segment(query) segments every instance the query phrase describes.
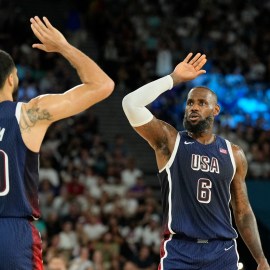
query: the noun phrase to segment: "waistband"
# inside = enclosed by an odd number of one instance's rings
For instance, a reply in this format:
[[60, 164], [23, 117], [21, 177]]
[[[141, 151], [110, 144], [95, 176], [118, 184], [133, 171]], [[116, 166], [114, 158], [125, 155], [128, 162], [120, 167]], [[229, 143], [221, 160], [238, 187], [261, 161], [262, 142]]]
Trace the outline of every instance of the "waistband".
[[171, 235], [165, 236], [165, 239], [167, 239], [171, 237], [174, 239], [182, 240], [201, 244], [206, 244], [211, 242], [220, 241], [230, 241], [233, 239], [223, 238], [216, 238], [208, 239], [192, 238], [185, 235], [178, 234], [175, 234]]

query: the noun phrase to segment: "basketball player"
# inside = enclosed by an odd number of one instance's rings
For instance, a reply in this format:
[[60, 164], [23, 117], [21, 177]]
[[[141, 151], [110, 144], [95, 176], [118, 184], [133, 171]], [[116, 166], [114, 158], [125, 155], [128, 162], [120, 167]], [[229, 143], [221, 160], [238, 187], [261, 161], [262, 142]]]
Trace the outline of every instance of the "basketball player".
[[232, 224], [229, 204], [231, 204], [238, 230], [258, 265], [257, 270], [270, 270], [269, 266], [263, 252], [255, 218], [248, 199], [245, 178], [247, 170], [247, 162], [243, 151], [237, 146], [213, 133], [214, 118], [218, 115], [220, 110], [215, 93], [206, 87], [195, 87], [188, 93], [183, 124], [186, 130], [179, 132], [172, 126], [154, 117], [145, 106], [151, 103], [161, 94], [179, 83], [191, 80], [206, 72], [201, 69], [207, 61], [205, 55], [198, 54], [193, 57], [190, 52], [183, 62], [179, 63], [171, 74], [145, 85], [124, 97], [123, 102], [123, 109], [130, 123], [139, 134], [148, 142], [155, 152], [161, 186], [163, 210], [163, 239], [160, 251], [161, 259], [159, 269], [169, 270], [173, 269], [184, 270], [198, 269], [205, 270], [238, 270], [238, 256], [236, 244], [237, 233]]
[[52, 94], [39, 96], [26, 103], [18, 103], [13, 101], [13, 95], [18, 87], [18, 79], [16, 67], [10, 55], [4, 51], [0, 51], [0, 162], [1, 173], [0, 184], [0, 269], [7, 270], [18, 270], [43, 269], [41, 253], [41, 240], [38, 232], [31, 222], [41, 216], [38, 204], [38, 186], [39, 150], [46, 131], [53, 122], [82, 112], [94, 104], [104, 99], [112, 93], [114, 86], [114, 82], [99, 68], [97, 64], [80, 51], [71, 45], [59, 31], [51, 25], [47, 18], [34, 17], [30, 19], [32, 31], [41, 43], [32, 46], [46, 52], [58, 52], [76, 69], [82, 83], [62, 94]]

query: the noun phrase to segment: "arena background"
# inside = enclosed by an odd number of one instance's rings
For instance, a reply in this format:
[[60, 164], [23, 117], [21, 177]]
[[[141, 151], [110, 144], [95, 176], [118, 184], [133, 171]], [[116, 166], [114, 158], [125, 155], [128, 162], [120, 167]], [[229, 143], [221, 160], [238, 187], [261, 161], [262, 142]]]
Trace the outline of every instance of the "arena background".
[[[150, 194], [158, 204], [148, 202], [138, 194], [130, 193], [131, 199], [139, 201], [141, 212], [129, 216], [130, 228], [140, 217], [147, 218], [142, 211], [148, 211], [147, 207], [153, 207], [150, 218], [139, 226], [146, 228], [155, 218], [160, 226], [160, 197], [154, 155], [149, 147], [130, 127], [122, 111], [121, 102], [124, 95], [151, 80], [170, 73], [175, 65], [189, 51], [206, 53], [208, 60], [206, 67], [207, 74], [190, 83], [183, 85], [163, 95], [150, 106], [155, 115], [181, 129], [184, 101], [187, 92], [193, 85], [207, 85], [217, 93], [222, 107], [222, 112], [217, 121], [216, 132], [243, 147], [249, 161], [248, 188], [251, 203], [257, 218], [263, 246], [269, 261], [270, 257], [270, 91], [269, 83], [270, 67], [269, 47], [270, 1], [194, 0], [185, 1], [147, 0], [121, 0], [117, 1], [103, 0], [88, 1], [40, 0], [1, 0], [0, 5], [0, 47], [11, 53], [16, 62], [20, 79], [19, 100], [28, 100], [38, 94], [64, 91], [77, 83], [77, 76], [67, 63], [55, 55], [35, 51], [31, 48], [34, 38], [31, 32], [29, 20], [33, 15], [46, 16], [62, 31], [70, 42], [95, 59], [116, 82], [116, 89], [110, 98], [95, 106], [86, 113], [52, 126], [45, 140], [41, 155], [41, 200], [44, 216], [37, 226], [44, 235], [45, 264], [52, 249], [54, 236], [59, 234], [64, 230], [58, 222], [59, 230], [52, 233], [49, 224], [50, 209], [55, 198], [59, 198], [63, 186], [68, 186], [72, 179], [86, 174], [85, 169], [79, 168], [80, 164], [89, 165], [100, 183], [109, 187], [121, 182], [122, 173], [132, 161], [137, 169], [144, 173], [141, 177], [146, 186], [143, 195]], [[128, 259], [140, 265], [132, 256], [121, 251], [126, 239], [118, 242], [119, 252], [109, 258], [106, 265], [107, 269], [122, 269]], [[255, 263], [239, 237], [238, 241], [240, 258], [246, 269], [255, 269]], [[58, 213], [60, 223], [70, 221], [75, 228], [79, 219], [86, 214], [81, 210], [72, 219]], [[158, 255], [156, 250], [151, 250], [152, 267], [140, 269], [156, 269]], [[136, 242], [134, 254], [139, 254], [140, 246], [146, 245], [141, 239]], [[104, 224], [109, 221], [104, 216], [111, 211], [107, 209], [98, 217]], [[69, 262], [80, 252], [72, 250], [66, 257]], [[91, 244], [89, 249], [91, 260], [93, 251], [99, 248]], [[128, 234], [123, 234], [118, 238], [129, 238]], [[83, 163], [85, 154], [90, 161]], [[51, 178], [51, 170], [57, 175]], [[68, 201], [74, 203], [72, 195]], [[121, 225], [119, 219], [116, 224]]]

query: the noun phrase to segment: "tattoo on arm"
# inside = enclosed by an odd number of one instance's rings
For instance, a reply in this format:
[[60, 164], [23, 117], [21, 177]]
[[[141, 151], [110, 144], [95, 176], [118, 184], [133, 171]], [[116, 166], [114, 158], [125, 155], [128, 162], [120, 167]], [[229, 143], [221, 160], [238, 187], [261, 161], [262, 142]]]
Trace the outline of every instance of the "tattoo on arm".
[[32, 107], [32, 108], [27, 110], [23, 109], [22, 110], [22, 115], [21, 120], [19, 124], [21, 132], [25, 132], [25, 131], [29, 132], [31, 129], [31, 128], [35, 126], [38, 121], [43, 120], [51, 120], [52, 116], [51, 117], [50, 113], [46, 110], [39, 111], [41, 110], [37, 107]]

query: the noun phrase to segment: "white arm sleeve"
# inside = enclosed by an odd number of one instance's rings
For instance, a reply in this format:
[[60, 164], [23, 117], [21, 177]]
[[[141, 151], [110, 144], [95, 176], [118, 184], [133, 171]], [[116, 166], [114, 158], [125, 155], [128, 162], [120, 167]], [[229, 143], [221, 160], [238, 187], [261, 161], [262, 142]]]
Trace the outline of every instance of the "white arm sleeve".
[[172, 89], [173, 85], [173, 81], [172, 76], [168, 75], [145, 85], [132, 92], [125, 96], [122, 102], [123, 109], [132, 127], [136, 127], [141, 126], [149, 122], [153, 119], [153, 115], [145, 106], [149, 104], [155, 100], [159, 95], [168, 90]]

